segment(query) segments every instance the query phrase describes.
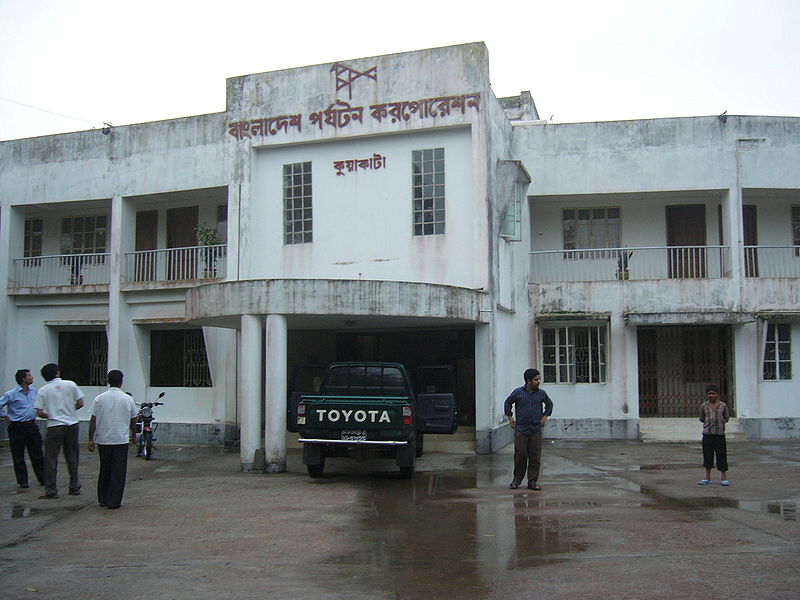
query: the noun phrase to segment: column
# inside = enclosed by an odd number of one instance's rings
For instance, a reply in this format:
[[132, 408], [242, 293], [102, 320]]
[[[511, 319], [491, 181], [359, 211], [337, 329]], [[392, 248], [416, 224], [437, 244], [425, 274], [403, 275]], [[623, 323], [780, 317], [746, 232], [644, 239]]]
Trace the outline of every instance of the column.
[[241, 363], [239, 393], [240, 417], [240, 459], [242, 471], [252, 471], [256, 457], [256, 452], [260, 449], [261, 411], [263, 350], [262, 341], [263, 319], [261, 315], [241, 315]]
[[266, 425], [265, 436], [266, 472], [271, 473], [286, 472], [286, 424], [287, 382], [287, 323], [284, 315], [269, 314], [266, 319], [266, 362], [265, 366], [266, 374], [265, 403]]

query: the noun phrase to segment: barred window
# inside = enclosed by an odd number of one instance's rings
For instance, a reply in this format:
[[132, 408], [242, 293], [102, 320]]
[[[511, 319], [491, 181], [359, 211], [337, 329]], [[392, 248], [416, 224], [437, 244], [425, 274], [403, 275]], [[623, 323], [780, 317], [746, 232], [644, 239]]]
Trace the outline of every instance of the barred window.
[[[562, 217], [563, 248], [567, 250], [604, 248], [620, 248], [620, 208], [614, 207], [600, 208], [581, 208], [563, 209]], [[597, 258], [601, 259], [614, 258], [605, 252], [593, 252], [589, 253], [576, 253], [581, 255], [573, 258]]]
[[606, 325], [596, 326], [566, 326], [542, 328], [543, 372], [543, 381], [555, 383], [601, 383], [606, 381]]
[[790, 380], [792, 376], [791, 371], [791, 324], [767, 323], [766, 328], [766, 334], [763, 365], [763, 380]]
[[61, 331], [58, 337], [58, 362], [63, 378], [75, 381], [78, 385], [91, 386], [102, 386], [106, 385], [107, 367], [107, 339], [105, 331], [75, 331], [65, 332]]
[[436, 235], [445, 233], [445, 157], [444, 148], [412, 150], [412, 175], [413, 219], [414, 235]]
[[24, 226], [24, 251], [23, 256], [26, 258], [42, 256], [42, 248], [43, 224], [42, 219], [26, 219]]
[[61, 254], [85, 254], [106, 253], [107, 219], [105, 215], [92, 216], [64, 217], [62, 223]]
[[284, 231], [284, 244], [290, 244], [308, 243], [312, 241], [312, 162], [302, 162], [283, 165]]
[[188, 329], [186, 330], [155, 330], [150, 332], [150, 385], [166, 387], [210, 387], [212, 383], [202, 329]]

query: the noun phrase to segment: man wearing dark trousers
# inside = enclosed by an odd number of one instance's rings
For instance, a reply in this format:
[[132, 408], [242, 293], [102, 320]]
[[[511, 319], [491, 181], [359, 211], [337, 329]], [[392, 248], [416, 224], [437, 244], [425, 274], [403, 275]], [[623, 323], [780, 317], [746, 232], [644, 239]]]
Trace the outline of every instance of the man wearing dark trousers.
[[11, 454], [17, 483], [21, 489], [29, 489], [28, 472], [25, 460], [25, 450], [27, 449], [29, 459], [39, 484], [44, 486], [44, 460], [42, 448], [42, 439], [36, 419], [37, 413], [34, 405], [37, 394], [36, 389], [32, 387], [33, 377], [28, 369], [21, 369], [16, 372], [15, 376], [17, 387], [0, 396], [0, 418], [6, 419]]
[[109, 389], [95, 398], [89, 429], [88, 449], [93, 452], [96, 445], [101, 459], [97, 485], [98, 504], [109, 509], [116, 509], [120, 507], [124, 491], [127, 470], [128, 444], [135, 440], [137, 411], [133, 399], [121, 390], [124, 374], [118, 370], [111, 370], [107, 376]]
[[[514, 473], [510, 488], [517, 490], [527, 472], [528, 489], [538, 491], [542, 489], [538, 484], [542, 443], [542, 428], [552, 413], [553, 404], [546, 392], [540, 389], [541, 377], [537, 369], [527, 369], [524, 373], [525, 385], [514, 390], [504, 402], [504, 412], [514, 430]], [[516, 419], [512, 414], [512, 405], [516, 415]]]
[[62, 448], [69, 472], [69, 495], [79, 495], [81, 486], [78, 473], [79, 457], [79, 420], [76, 412], [83, 407], [84, 395], [73, 381], [61, 379], [60, 366], [50, 363], [42, 367], [41, 374], [47, 383], [39, 389], [34, 405], [40, 418], [48, 419], [44, 443], [44, 466], [45, 492], [38, 498], [43, 499], [58, 499], [57, 476], [58, 456]]

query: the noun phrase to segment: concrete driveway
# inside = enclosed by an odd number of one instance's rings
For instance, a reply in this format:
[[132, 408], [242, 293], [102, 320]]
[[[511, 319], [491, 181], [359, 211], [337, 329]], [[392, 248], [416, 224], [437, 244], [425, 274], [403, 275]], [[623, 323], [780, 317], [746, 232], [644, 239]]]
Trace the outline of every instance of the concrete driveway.
[[[420, 459], [414, 480], [400, 480], [391, 461], [358, 463], [330, 459], [323, 480], [307, 477], [298, 450], [290, 450], [288, 473], [273, 475], [241, 474], [238, 453], [205, 447], [161, 447], [152, 462], [131, 458], [124, 506], [115, 512], [98, 507], [93, 497], [98, 457], [82, 449], [83, 495], [38, 501], [39, 487], [17, 491], [7, 447], [0, 448], [0, 586], [3, 598], [101, 599], [398, 598], [450, 599], [527, 598], [791, 599], [800, 598], [800, 525], [796, 511], [800, 498], [800, 441], [731, 443], [729, 447], [731, 487], [696, 485], [702, 474], [700, 445], [557, 441], [544, 444], [542, 491], [510, 490], [511, 448], [492, 456], [430, 454]], [[59, 488], [66, 487], [66, 465], [59, 464]]]

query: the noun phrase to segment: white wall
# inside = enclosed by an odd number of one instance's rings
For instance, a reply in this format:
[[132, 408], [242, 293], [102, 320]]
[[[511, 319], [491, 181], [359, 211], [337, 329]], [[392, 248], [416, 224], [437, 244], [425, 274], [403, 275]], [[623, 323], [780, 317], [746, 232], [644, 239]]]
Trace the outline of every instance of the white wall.
[[[467, 287], [480, 287], [486, 283], [477, 279], [475, 264], [485, 252], [485, 245], [479, 242], [477, 227], [481, 203], [472, 192], [470, 130], [462, 128], [432, 132], [364, 138], [333, 143], [310, 144], [257, 151], [254, 159], [252, 196], [243, 208], [249, 218], [241, 224], [241, 237], [247, 237], [249, 250], [243, 258], [242, 278], [310, 277], [316, 278], [371, 279], [442, 283]], [[411, 150], [445, 148], [445, 235], [413, 236]], [[282, 170], [285, 163], [312, 161], [313, 201], [313, 243], [284, 245], [283, 226]], [[385, 157], [386, 165], [381, 169], [351, 172], [339, 176], [333, 166], [333, 161], [371, 157], [375, 153]]]

